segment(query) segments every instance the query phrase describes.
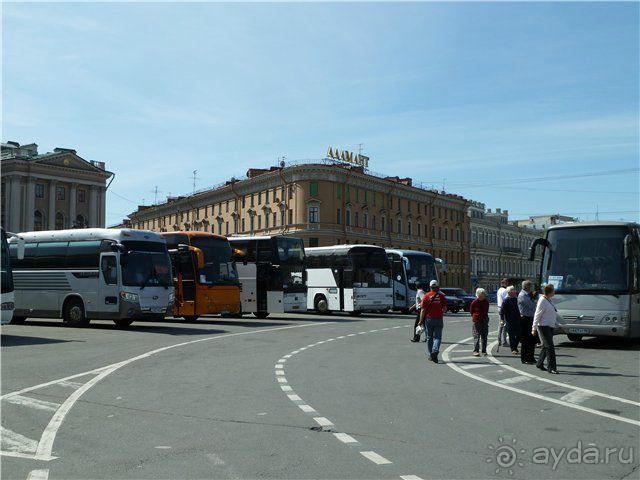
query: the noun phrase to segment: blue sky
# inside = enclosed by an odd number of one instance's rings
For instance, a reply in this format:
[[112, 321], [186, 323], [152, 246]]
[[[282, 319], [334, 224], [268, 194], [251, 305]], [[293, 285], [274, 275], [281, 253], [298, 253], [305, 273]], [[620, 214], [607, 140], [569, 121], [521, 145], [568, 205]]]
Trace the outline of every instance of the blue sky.
[[[273, 166], [283, 154], [288, 160], [322, 158], [330, 145], [355, 151], [362, 142], [373, 171], [411, 178], [446, 190], [512, 212], [512, 218], [557, 212], [592, 219], [597, 208], [600, 219], [639, 219], [639, 3], [383, 3], [169, 4], [163, 3], [3, 4], [3, 141], [36, 142], [44, 152], [57, 147], [75, 148], [85, 159], [104, 161], [117, 174], [108, 194], [107, 224], [115, 224], [144, 201], [152, 204], [156, 184], [164, 196], [191, 192], [191, 170], [198, 170], [197, 189], [243, 175], [249, 167]], [[514, 179], [556, 177], [552, 180], [513, 183]], [[594, 171], [616, 173], [577, 177]]]

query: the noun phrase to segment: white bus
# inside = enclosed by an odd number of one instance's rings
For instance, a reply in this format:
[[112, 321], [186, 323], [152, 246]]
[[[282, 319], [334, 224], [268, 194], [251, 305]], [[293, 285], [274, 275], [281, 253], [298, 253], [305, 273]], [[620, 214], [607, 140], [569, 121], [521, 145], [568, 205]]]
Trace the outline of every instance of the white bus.
[[234, 257], [241, 286], [241, 295], [242, 313], [252, 313], [259, 318], [265, 318], [271, 313], [278, 313], [306, 311], [307, 297], [305, 262], [305, 252], [303, 240], [299, 238], [275, 235], [277, 236], [229, 237], [228, 239], [234, 252]]
[[356, 316], [364, 311], [388, 311], [393, 305], [393, 292], [391, 278], [391, 267], [384, 248], [370, 245], [334, 245], [336, 246], [310, 248], [306, 248], [308, 281], [307, 308], [323, 314], [332, 311], [344, 311]]
[[7, 232], [2, 227], [1, 232], [1, 252], [0, 256], [1, 270], [1, 277], [0, 281], [1, 293], [1, 324], [6, 324], [12, 321], [15, 305], [14, 300], [14, 285], [9, 250], [7, 238], [12, 237], [16, 238], [18, 252], [16, 257], [21, 258], [24, 256], [24, 240], [14, 234]]
[[436, 268], [436, 259], [430, 254], [425, 252], [409, 250], [389, 249], [385, 249], [392, 268], [393, 288], [393, 310], [400, 311], [404, 313], [408, 313], [410, 307], [415, 304], [415, 300], [417, 288], [416, 285], [419, 282], [428, 284], [432, 280], [438, 280]]
[[591, 222], [556, 225], [549, 228], [545, 238], [536, 239], [531, 245], [530, 260], [534, 260], [537, 246], [542, 244], [543, 250], [539, 281], [540, 285], [553, 284], [556, 291], [553, 301], [558, 311], [559, 333], [564, 333], [573, 341], [579, 341], [584, 336], [612, 336], [632, 338], [640, 337], [640, 227], [637, 223], [615, 222]]
[[67, 230], [30, 232], [19, 234], [25, 241], [25, 252], [23, 260], [17, 259], [15, 242], [10, 238], [11, 259], [14, 266], [15, 298], [15, 312], [13, 322], [20, 323], [28, 317], [62, 318], [68, 326], [86, 326], [91, 319], [110, 319], [120, 326], [126, 326], [139, 319], [160, 320], [171, 313], [174, 299], [170, 262], [165, 240], [158, 234], [148, 231], [125, 229], [77, 229]]

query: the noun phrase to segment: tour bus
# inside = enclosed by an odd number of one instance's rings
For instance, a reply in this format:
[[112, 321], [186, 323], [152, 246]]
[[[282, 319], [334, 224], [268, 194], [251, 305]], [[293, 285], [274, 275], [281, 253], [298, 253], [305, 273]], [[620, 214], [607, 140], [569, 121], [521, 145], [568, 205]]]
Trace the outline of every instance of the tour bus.
[[158, 234], [148, 231], [125, 229], [94, 229], [83, 229], [29, 232], [19, 234], [25, 240], [25, 252], [23, 260], [17, 259], [17, 246], [15, 240], [10, 238], [10, 251], [14, 269], [15, 297], [15, 312], [13, 322], [20, 323], [28, 317], [62, 318], [68, 326], [86, 326], [91, 319], [110, 319], [120, 326], [126, 326], [139, 319], [162, 320], [167, 313], [171, 313], [174, 299], [170, 262], [165, 240]]
[[172, 262], [175, 297], [173, 316], [180, 316], [189, 321], [193, 321], [205, 314], [236, 314], [240, 312], [240, 284], [230, 245], [226, 237], [205, 232], [182, 232], [160, 233], [166, 240]]
[[537, 246], [542, 245], [543, 249], [539, 280], [540, 285], [553, 284], [556, 293], [552, 300], [558, 311], [559, 333], [565, 333], [571, 341], [579, 341], [584, 336], [612, 336], [632, 338], [640, 337], [640, 225], [636, 223], [618, 222], [590, 222], [555, 225], [548, 228], [545, 238], [535, 239], [531, 246], [530, 260], [534, 260]]
[[392, 267], [393, 289], [393, 310], [400, 311], [404, 313], [408, 313], [410, 307], [415, 304], [416, 293], [417, 289], [416, 284], [420, 282], [428, 284], [431, 280], [438, 279], [436, 268], [436, 259], [430, 254], [425, 252], [409, 250], [386, 249], [387, 256]]
[[229, 241], [233, 250], [241, 286], [242, 313], [252, 313], [259, 318], [265, 318], [271, 313], [298, 312], [307, 310], [307, 295], [304, 245], [302, 239], [293, 237], [276, 235], [277, 236], [229, 237]]
[[1, 267], [1, 277], [0, 281], [1, 293], [1, 324], [6, 324], [11, 322], [14, 311], [14, 285], [7, 237], [16, 237], [18, 251], [17, 256], [21, 259], [24, 255], [24, 240], [14, 234], [5, 231], [4, 228], [1, 228], [1, 255], [0, 259]]
[[378, 246], [353, 244], [311, 248], [306, 248], [308, 280], [307, 308], [318, 313], [327, 313], [331, 311], [344, 311], [357, 316], [364, 311], [374, 311], [385, 312], [393, 307], [393, 291], [391, 277], [391, 266], [384, 249]]

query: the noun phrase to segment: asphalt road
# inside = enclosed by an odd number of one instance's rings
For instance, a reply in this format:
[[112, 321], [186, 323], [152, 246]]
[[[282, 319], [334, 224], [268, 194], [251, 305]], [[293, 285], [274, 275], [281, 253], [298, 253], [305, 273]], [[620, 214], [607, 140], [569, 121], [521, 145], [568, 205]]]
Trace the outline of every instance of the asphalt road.
[[90, 328], [76, 330], [46, 319], [2, 327], [2, 457], [2, 477], [7, 479], [126, 478], [346, 478], [350, 479], [507, 478], [640, 478], [640, 342], [588, 339], [578, 345], [556, 336], [560, 375], [552, 375], [522, 363], [504, 348], [487, 357], [471, 357], [471, 325], [466, 313], [446, 317], [441, 364], [435, 365], [426, 359], [424, 343], [409, 343], [414, 319], [403, 315], [344, 316], [282, 315], [260, 320], [247, 316], [241, 320], [210, 318], [187, 324], [182, 320], [136, 324], [121, 330], [110, 322], [93, 322]]

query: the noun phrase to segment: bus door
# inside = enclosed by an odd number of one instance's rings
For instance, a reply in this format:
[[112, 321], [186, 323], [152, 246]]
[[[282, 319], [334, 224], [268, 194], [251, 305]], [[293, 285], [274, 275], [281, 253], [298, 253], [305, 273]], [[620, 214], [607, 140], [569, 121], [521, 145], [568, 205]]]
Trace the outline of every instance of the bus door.
[[178, 307], [178, 315], [195, 315], [196, 307], [196, 281], [194, 264], [197, 260], [195, 252], [189, 251], [180, 251], [177, 258], [177, 272], [178, 282], [176, 296]]
[[106, 318], [114, 318], [119, 310], [119, 275], [118, 260], [115, 253], [103, 253], [101, 256], [99, 278], [100, 276], [99, 287], [98, 305], [94, 307], [96, 311]]
[[393, 305], [394, 309], [406, 309], [408, 305], [407, 295], [408, 297], [408, 290], [406, 274], [402, 257], [396, 254], [392, 254], [392, 258], [390, 258], [392, 266], [393, 286]]
[[337, 271], [338, 275], [338, 279], [339, 299], [339, 307], [340, 311], [343, 311], [345, 307], [345, 301], [344, 278], [344, 269], [340, 267]]

